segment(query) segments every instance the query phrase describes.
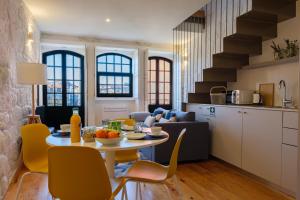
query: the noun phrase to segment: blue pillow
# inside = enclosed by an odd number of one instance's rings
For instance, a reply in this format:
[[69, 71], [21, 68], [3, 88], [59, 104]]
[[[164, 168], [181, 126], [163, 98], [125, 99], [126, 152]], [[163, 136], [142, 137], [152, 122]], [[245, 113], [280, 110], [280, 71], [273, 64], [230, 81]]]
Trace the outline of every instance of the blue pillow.
[[164, 114], [162, 113], [166, 110], [160, 107], [156, 109], [153, 111], [152, 117], [153, 116], [155, 116], [159, 114]]
[[165, 119], [169, 120], [170, 118], [176, 116], [176, 112], [173, 110], [171, 110], [166, 114]]

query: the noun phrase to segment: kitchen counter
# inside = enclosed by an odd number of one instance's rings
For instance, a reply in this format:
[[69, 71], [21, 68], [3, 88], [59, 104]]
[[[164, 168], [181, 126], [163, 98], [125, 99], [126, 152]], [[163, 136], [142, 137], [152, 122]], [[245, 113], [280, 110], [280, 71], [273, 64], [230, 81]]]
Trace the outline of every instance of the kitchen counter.
[[[269, 107], [264, 106], [260, 105], [241, 105], [227, 104], [223, 105], [209, 104], [200, 104], [203, 105], [209, 106], [222, 107], [228, 107], [243, 108], [247, 109], [247, 108], [251, 109], [268, 110], [272, 110], [285, 111], [294, 112], [298, 112], [298, 108], [294, 107], [296, 108], [284, 108], [279, 106]], [[197, 104], [195, 103], [190, 103], [193, 104]]]

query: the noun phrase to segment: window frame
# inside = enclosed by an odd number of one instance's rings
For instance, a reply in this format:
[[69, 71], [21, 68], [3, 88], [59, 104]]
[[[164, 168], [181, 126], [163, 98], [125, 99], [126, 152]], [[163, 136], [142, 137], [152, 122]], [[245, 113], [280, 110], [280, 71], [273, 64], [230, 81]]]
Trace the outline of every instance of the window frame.
[[[98, 98], [102, 98], [127, 97], [133, 97], [133, 65], [132, 58], [126, 55], [119, 53], [110, 52], [106, 53], [102, 53], [96, 56], [96, 97]], [[100, 76], [104, 76], [109, 77], [107, 76], [120, 77], [128, 77], [129, 79], [129, 92], [128, 94], [124, 93], [100, 93]], [[98, 58], [104, 56], [108, 56], [110, 55], [114, 56], [114, 60], [116, 55], [121, 57], [121, 67], [122, 65], [122, 57], [123, 57], [129, 60], [129, 73], [119, 72], [102, 72], [98, 71], [98, 64], [101, 62], [98, 62]], [[115, 61], [112, 63], [108, 63], [106, 59], [105, 65], [106, 64], [113, 64], [115, 67]]]
[[[151, 106], [155, 106], [168, 107], [173, 105], [173, 61], [170, 59], [164, 57], [158, 56], [152, 56], [148, 57], [148, 62], [152, 61], [150, 60], [155, 60], [156, 64], [156, 70], [155, 68], [156, 75], [156, 79], [155, 83], [156, 87], [156, 103], [154, 104], [151, 103], [151, 89], [149, 86], [149, 90], [147, 94], [148, 95], [150, 95], [149, 98], [150, 103], [148, 104]], [[160, 84], [159, 77], [159, 61], [162, 60], [169, 63], [170, 65], [170, 100], [169, 104], [159, 104], [159, 93], [160, 95], [159, 88], [159, 82]], [[147, 73], [151, 73], [151, 67], [150, 65]], [[149, 84], [152, 82], [149, 79], [147, 84]], [[165, 81], [162, 83], [166, 83]], [[165, 70], [164, 72], [166, 72]], [[164, 92], [163, 94], [165, 94]]]

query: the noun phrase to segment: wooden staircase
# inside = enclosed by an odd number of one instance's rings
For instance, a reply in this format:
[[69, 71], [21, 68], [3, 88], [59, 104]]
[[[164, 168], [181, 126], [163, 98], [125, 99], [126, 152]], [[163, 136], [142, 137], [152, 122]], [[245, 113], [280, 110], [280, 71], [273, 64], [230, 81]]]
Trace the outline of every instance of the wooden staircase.
[[238, 69], [249, 64], [249, 57], [262, 54], [262, 42], [277, 37], [277, 25], [278, 23], [292, 18], [296, 16], [296, 0], [252, 0], [252, 10], [236, 18], [236, 29], [235, 33], [223, 38], [223, 51], [212, 56], [212, 67], [210, 68], [203, 69], [203, 82], [195, 82], [195, 93], [188, 93], [188, 103], [210, 103], [209, 90], [214, 86], [227, 86], [227, 82], [235, 82], [237, 79], [237, 69]]

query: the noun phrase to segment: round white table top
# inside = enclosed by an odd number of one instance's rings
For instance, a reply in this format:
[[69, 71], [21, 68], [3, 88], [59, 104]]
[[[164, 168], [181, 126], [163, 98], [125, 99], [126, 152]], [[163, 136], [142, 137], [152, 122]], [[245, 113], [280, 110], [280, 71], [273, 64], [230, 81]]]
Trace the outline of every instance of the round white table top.
[[81, 142], [75, 143], [71, 143], [71, 139], [69, 138], [59, 137], [55, 137], [51, 135], [49, 135], [46, 139], [46, 143], [51, 146], [84, 146], [94, 148], [100, 151], [114, 151], [125, 150], [138, 149], [157, 145], [165, 142], [169, 139], [169, 135], [168, 133], [163, 131], [163, 132], [166, 136], [167, 137], [160, 138], [156, 138], [152, 140], [146, 139], [147, 140], [140, 139], [142, 140], [129, 140], [125, 138], [119, 143], [121, 144], [111, 146], [107, 145], [103, 145], [99, 142], [98, 141], [92, 142], [84, 142], [81, 138]]

